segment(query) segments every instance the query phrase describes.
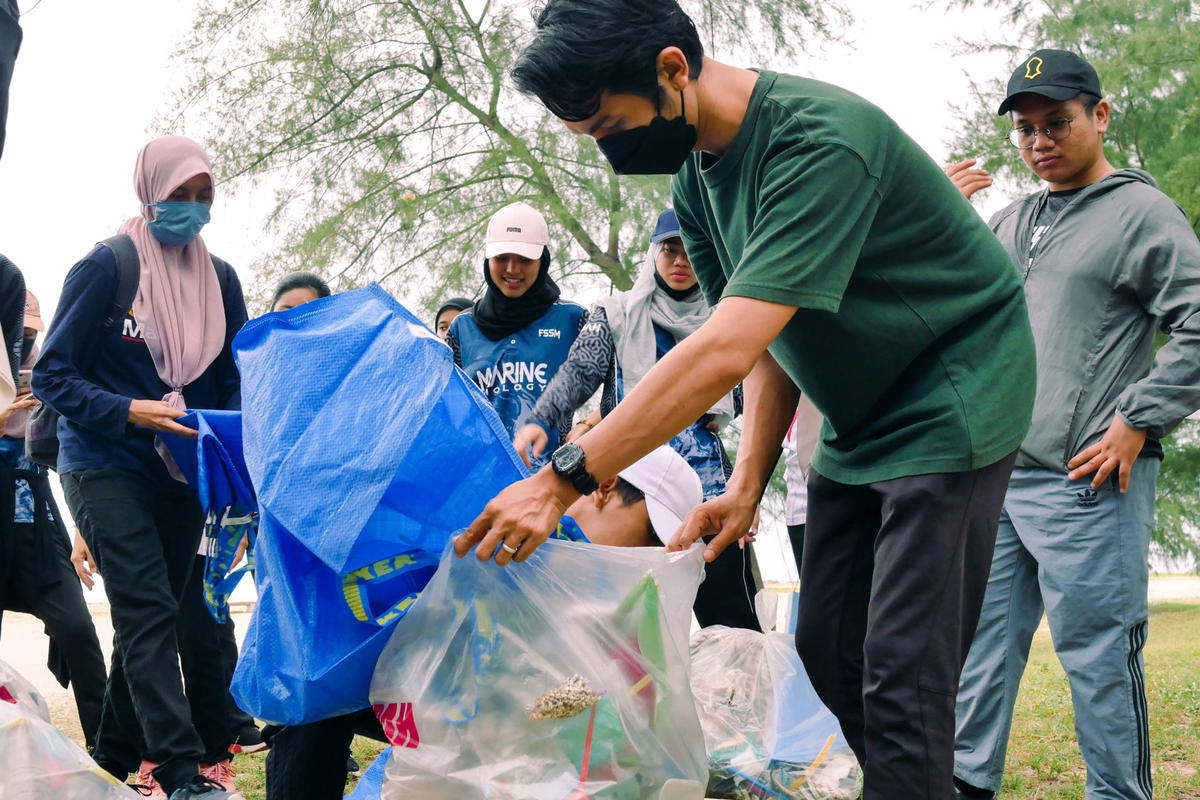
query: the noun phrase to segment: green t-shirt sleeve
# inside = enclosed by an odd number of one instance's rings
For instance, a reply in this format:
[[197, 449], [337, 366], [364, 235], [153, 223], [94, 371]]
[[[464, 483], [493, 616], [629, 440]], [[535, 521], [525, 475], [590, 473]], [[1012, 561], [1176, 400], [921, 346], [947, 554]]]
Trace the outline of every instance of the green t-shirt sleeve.
[[681, 202], [680, 194], [676, 192], [674, 200], [674, 206], [688, 258], [706, 300], [710, 306], [715, 306], [721, 297], [726, 285], [726, 279], [716, 249], [705, 230], [692, 215], [685, 202]]
[[880, 205], [878, 184], [859, 155], [840, 144], [794, 146], [773, 157], [763, 170], [751, 229], [741, 256], [723, 292], [723, 296], [740, 296], [785, 305], [837, 312]]

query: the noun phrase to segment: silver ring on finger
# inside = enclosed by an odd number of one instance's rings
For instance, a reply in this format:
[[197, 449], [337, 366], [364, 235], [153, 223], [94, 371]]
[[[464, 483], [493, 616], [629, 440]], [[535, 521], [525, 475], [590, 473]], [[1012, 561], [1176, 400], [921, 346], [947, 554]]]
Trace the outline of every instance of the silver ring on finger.
[[501, 543], [501, 549], [510, 555], [515, 555], [518, 551], [520, 547], [513, 547], [505, 543]]

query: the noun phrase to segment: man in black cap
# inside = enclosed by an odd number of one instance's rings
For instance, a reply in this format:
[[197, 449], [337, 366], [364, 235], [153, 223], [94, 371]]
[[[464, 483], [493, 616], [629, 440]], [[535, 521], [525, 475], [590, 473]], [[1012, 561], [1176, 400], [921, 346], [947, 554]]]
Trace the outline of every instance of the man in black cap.
[[[1015, 699], [1033, 634], [1046, 610], [1058, 656], [1071, 682], [1078, 740], [1088, 768], [1086, 797], [1090, 800], [1150, 800], [1152, 790], [1142, 649], [1147, 635], [1148, 552], [1162, 439], [1200, 405], [1200, 243], [1180, 207], [1158, 190], [1152, 177], [1139, 169], [1115, 169], [1104, 156], [1103, 139], [1113, 114], [1093, 67], [1077, 55], [1059, 50], [1040, 50], [1017, 66], [998, 114], [1012, 117], [1011, 142], [1046, 188], [1007, 207], [990, 224], [1022, 275], [1038, 354], [1038, 378], [1032, 428], [1021, 447], [1004, 504], [983, 610], [963, 675], [957, 706], [956, 782], [961, 798], [992, 797], [1000, 785]], [[1171, 334], [1155, 355], [1156, 330]], [[970, 195], [965, 174], [957, 183]]]

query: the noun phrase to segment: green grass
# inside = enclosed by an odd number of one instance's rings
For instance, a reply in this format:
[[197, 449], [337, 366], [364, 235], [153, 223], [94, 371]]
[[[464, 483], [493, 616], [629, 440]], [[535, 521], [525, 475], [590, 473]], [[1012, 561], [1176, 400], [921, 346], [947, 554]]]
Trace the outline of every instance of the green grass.
[[[1153, 604], [1146, 653], [1147, 686], [1154, 771], [1155, 797], [1167, 800], [1200, 800], [1200, 632], [1200, 605], [1176, 602]], [[1053, 651], [1048, 631], [1044, 627], [1036, 636], [1018, 700], [1001, 797], [1005, 800], [1083, 800], [1085, 769], [1075, 739], [1073, 712], [1067, 679]]]
[[[1146, 663], [1154, 771], [1155, 797], [1165, 800], [1200, 800], [1200, 604], [1168, 602], [1152, 605]], [[1067, 680], [1052, 648], [1048, 631], [1043, 628], [1036, 636], [1018, 700], [1004, 784], [1000, 796], [1003, 800], [1083, 800], [1085, 770], [1075, 739], [1073, 715]], [[238, 785], [248, 800], [264, 800], [263, 755], [251, 755], [237, 758]], [[378, 744], [359, 737], [354, 744], [355, 757], [365, 769], [382, 748]]]

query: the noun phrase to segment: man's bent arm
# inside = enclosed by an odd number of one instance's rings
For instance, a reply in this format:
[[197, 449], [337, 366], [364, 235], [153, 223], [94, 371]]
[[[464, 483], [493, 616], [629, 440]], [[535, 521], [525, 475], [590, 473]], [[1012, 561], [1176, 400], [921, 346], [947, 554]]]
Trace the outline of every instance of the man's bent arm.
[[745, 381], [746, 408], [743, 427], [733, 474], [729, 482], [728, 490], [732, 492], [749, 492], [760, 500], [778, 460], [788, 428], [795, 415], [801, 391], [769, 352], [764, 352]]
[[[576, 441], [586, 453], [586, 469], [597, 480], [603, 482], [664, 443], [691, 424], [749, 374], [797, 310], [793, 307], [740, 297], [724, 298], [708, 322], [669, 352], [600, 424]], [[532, 477], [509, 486], [488, 504], [479, 517], [455, 541], [455, 548], [460, 557], [473, 547], [479, 559], [495, 558], [498, 564], [524, 560], [546, 539], [567, 508], [579, 495], [575, 488], [547, 467]], [[767, 428], [771, 414], [765, 414], [762, 425]], [[752, 464], [766, 459], [751, 455]], [[752, 436], [752, 441], [761, 441], [762, 436]]]

